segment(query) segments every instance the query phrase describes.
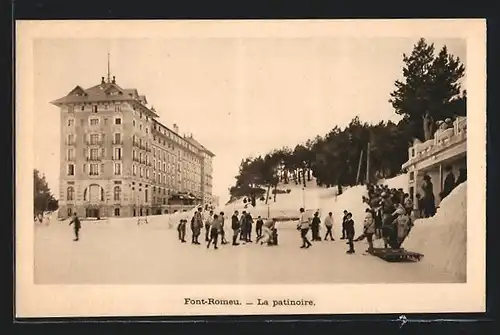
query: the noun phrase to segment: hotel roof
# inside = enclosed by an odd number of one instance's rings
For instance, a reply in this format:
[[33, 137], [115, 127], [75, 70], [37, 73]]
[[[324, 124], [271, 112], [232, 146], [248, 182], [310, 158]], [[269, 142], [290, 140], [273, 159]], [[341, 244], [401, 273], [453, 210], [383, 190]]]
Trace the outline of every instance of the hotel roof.
[[78, 85], [65, 96], [56, 100], [51, 102], [53, 105], [60, 106], [65, 104], [80, 103], [84, 103], [114, 101], [135, 101], [144, 107], [156, 117], [160, 117], [157, 113], [147, 106], [147, 101], [145, 95], [139, 95], [137, 89], [124, 89], [117, 85], [114, 78], [112, 82], [105, 82], [103, 77], [101, 84], [85, 89]]

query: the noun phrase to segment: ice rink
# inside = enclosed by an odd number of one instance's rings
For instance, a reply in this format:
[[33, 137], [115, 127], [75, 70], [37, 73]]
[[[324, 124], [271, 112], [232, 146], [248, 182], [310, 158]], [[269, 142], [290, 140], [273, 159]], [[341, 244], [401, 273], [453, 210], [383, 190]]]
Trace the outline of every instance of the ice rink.
[[81, 241], [73, 242], [73, 230], [66, 221], [54, 221], [48, 226], [35, 226], [35, 284], [230, 284], [278, 284], [327, 283], [420, 283], [457, 282], [456, 278], [426, 266], [425, 259], [418, 263], [388, 263], [375, 257], [362, 254], [367, 247], [366, 241], [355, 243], [356, 255], [347, 255], [345, 241], [338, 239], [338, 226], [334, 234], [336, 241], [313, 242], [313, 248], [300, 250], [301, 240], [294, 223], [278, 223], [279, 245], [271, 247], [252, 244], [233, 246], [228, 244], [216, 249], [207, 250], [203, 234], [200, 238], [201, 245], [197, 246], [190, 243], [190, 233], [188, 228], [187, 243], [179, 243], [176, 229], [158, 221], [142, 226], [128, 222], [82, 222]]

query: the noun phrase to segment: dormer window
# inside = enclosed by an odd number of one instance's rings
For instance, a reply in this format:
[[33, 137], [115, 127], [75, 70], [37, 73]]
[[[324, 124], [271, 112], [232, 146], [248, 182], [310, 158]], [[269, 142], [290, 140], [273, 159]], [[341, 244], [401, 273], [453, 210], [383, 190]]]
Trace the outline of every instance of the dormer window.
[[92, 111], [93, 113], [97, 113], [98, 111], [98, 106], [97, 105], [93, 105], [92, 107]]

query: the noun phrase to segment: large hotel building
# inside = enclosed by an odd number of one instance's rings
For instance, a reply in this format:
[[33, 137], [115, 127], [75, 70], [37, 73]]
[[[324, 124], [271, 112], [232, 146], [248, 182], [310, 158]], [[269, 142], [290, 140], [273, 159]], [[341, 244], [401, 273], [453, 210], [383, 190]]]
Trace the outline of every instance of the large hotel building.
[[103, 77], [100, 84], [87, 89], [77, 86], [65, 96], [51, 103], [60, 108], [61, 123], [59, 216], [65, 218], [76, 212], [80, 217], [141, 216], [172, 212], [212, 203], [212, 159], [215, 155], [194, 139], [192, 135], [180, 135], [178, 127], [175, 123], [171, 129], [159, 122], [159, 116], [153, 107], [149, 107], [146, 97], [139, 94], [136, 89], [122, 89], [109, 74], [107, 80]]

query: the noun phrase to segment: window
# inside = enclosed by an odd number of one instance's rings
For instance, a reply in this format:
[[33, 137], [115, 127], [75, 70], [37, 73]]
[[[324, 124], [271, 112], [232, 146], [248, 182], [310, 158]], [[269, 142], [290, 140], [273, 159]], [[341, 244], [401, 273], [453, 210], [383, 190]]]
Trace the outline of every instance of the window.
[[90, 149], [90, 159], [93, 160], [97, 160], [98, 158], [98, 149]]
[[74, 176], [74, 164], [68, 164], [68, 176]]
[[150, 170], [148, 169], [146, 169], [146, 178], [149, 178], [150, 176]]
[[119, 201], [121, 197], [121, 188], [119, 186], [115, 186], [114, 189], [114, 199], [115, 201]]
[[90, 164], [89, 167], [89, 175], [95, 176], [99, 174], [99, 165], [97, 164]]
[[113, 158], [116, 160], [121, 160], [122, 158], [122, 152], [121, 148], [114, 148], [114, 154]]
[[156, 159], [153, 159], [153, 169], [156, 170]]
[[153, 178], [152, 178], [155, 182], [156, 180], [156, 174], [157, 173], [153, 172]]
[[142, 178], [144, 175], [144, 168], [142, 167], [140, 167], [140, 177]]
[[137, 126], [136, 125], [136, 121], [134, 119], [133, 121], [133, 127]]
[[68, 111], [69, 113], [73, 113], [74, 111], [74, 107], [75, 106], [72, 105], [68, 106]]
[[121, 163], [115, 163], [114, 166], [114, 174], [117, 175], [121, 175]]
[[120, 112], [121, 110], [121, 106], [118, 104], [116, 104], [115, 107], [115, 112]]
[[148, 134], [148, 127], [145, 128], [146, 134]]
[[67, 150], [67, 160], [71, 161], [74, 160], [75, 156], [75, 154], [74, 149], [71, 148]]
[[148, 202], [148, 190], [147, 189], [143, 190], [145, 191], [145, 202]]
[[74, 188], [70, 186], [70, 187], [67, 188], [67, 200], [69, 201], [73, 201], [74, 199]]
[[93, 126], [97, 126], [99, 123], [99, 119], [95, 118], [91, 118], [93, 119], [90, 119], [90, 125]]
[[142, 124], [140, 124], [139, 127], [140, 130], [142, 130]]
[[114, 136], [114, 144], [121, 144], [121, 133], [115, 133]]
[[97, 113], [98, 111], [98, 106], [97, 105], [93, 105], [92, 107], [92, 111], [93, 113]]
[[114, 211], [114, 215], [116, 216], [120, 216], [120, 208], [115, 208]]
[[97, 134], [91, 134], [90, 137], [90, 144], [93, 145], [97, 145], [99, 142], [99, 135]]
[[121, 118], [115, 118], [115, 125], [121, 125]]
[[68, 144], [69, 145], [71, 145], [75, 143], [75, 135], [73, 134], [68, 134], [68, 140], [67, 138]]
[[68, 126], [74, 126], [74, 119], [69, 119], [67, 120], [68, 122]]
[[133, 153], [133, 159], [136, 159], [137, 157], [137, 152], [134, 148]]

